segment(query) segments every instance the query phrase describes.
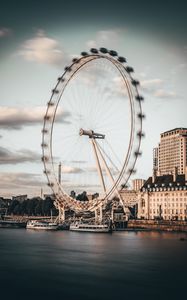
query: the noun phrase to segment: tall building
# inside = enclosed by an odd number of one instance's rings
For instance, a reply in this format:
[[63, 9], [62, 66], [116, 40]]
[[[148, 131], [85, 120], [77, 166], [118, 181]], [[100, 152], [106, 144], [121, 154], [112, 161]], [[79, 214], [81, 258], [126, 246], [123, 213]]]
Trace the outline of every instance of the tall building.
[[155, 166], [155, 170], [156, 169], [158, 163], [157, 175], [161, 175], [172, 174], [177, 167], [177, 173], [180, 174], [185, 174], [187, 165], [187, 128], [177, 128], [161, 133], [160, 144], [159, 142], [158, 153], [158, 157], [157, 154], [157, 150], [155, 150], [153, 158], [154, 158], [153, 170]]
[[145, 181], [144, 179], [134, 179], [133, 181], [132, 179], [133, 189], [135, 191], [139, 191], [143, 185], [144, 185]]
[[153, 150], [153, 171], [156, 172], [158, 171], [158, 154], [159, 153], [158, 149], [159, 151], [158, 147], [155, 147]]

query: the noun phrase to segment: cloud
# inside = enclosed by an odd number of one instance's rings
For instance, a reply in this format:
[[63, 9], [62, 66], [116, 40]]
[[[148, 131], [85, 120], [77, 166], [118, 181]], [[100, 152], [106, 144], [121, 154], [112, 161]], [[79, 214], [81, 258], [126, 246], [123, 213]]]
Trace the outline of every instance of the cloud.
[[[87, 168], [87, 172], [92, 173], [98, 173], [98, 171], [97, 167], [92, 166], [94, 167], [89, 167]], [[110, 171], [113, 175], [119, 175], [120, 172], [113, 168], [114, 167], [109, 167]], [[102, 172], [103, 174], [108, 176], [104, 167], [100, 168], [102, 169]]]
[[0, 38], [2, 38], [8, 36], [12, 33], [12, 30], [8, 28], [0, 28]]
[[123, 78], [118, 76], [119, 77], [114, 77], [113, 79], [113, 83], [114, 84], [110, 85], [111, 91], [113, 91], [113, 93], [119, 96], [123, 96], [123, 97], [128, 95], [127, 93], [127, 89]]
[[68, 183], [64, 183], [64, 186], [67, 192], [67, 193], [71, 194], [70, 193], [73, 189], [76, 193], [77, 194], [81, 193], [86, 190], [88, 194], [91, 193], [100, 192], [101, 186], [98, 184], [85, 184], [87, 183], [82, 184], [74, 183], [70, 182]]
[[63, 50], [62, 49], [57, 40], [50, 38], [46, 36], [44, 31], [39, 30], [36, 35], [31, 39], [26, 40], [21, 46], [20, 50], [19, 50], [18, 54], [26, 60], [29, 61], [40, 63], [56, 65], [61, 65], [67, 60], [67, 56]]
[[[17, 107], [2, 107], [4, 106], [0, 107], [0, 127], [1, 129], [14, 130], [19, 130], [23, 128], [25, 126], [37, 125], [41, 125], [42, 124], [46, 109], [46, 107], [35, 107], [21, 108], [21, 109]], [[70, 116], [70, 112], [66, 111], [61, 110], [63, 109], [58, 109], [57, 112], [56, 122], [58, 122], [69, 123], [68, 118]]]
[[177, 97], [177, 94], [173, 91], [165, 87], [165, 82], [162, 80], [158, 78], [154, 79], [146, 80], [141, 81], [141, 89], [145, 92], [146, 92], [157, 98], [162, 98], [160, 99], [167, 98], [173, 98]]
[[162, 86], [163, 82], [163, 80], [157, 78], [155, 79], [145, 80], [141, 81], [141, 86], [144, 90], [148, 92], [152, 92], [156, 90], [157, 88]]
[[3, 147], [0, 147], [0, 165], [15, 164], [23, 163], [28, 162], [37, 162], [37, 163], [41, 161], [41, 155], [30, 150], [24, 149], [18, 150], [20, 151], [13, 152]]
[[158, 89], [160, 90], [155, 91], [154, 96], [160, 98], [175, 98], [177, 96], [175, 92], [171, 91], [166, 91], [162, 89]]
[[1, 190], [0, 196], [6, 196], [11, 197], [14, 193], [14, 195], [23, 194], [28, 194], [33, 195], [40, 194], [40, 188], [46, 184], [43, 180], [42, 182], [42, 176], [38, 174], [34, 174], [18, 172], [13, 173], [3, 172], [4, 173], [0, 173], [0, 192]]
[[90, 40], [86, 43], [87, 47], [91, 48], [100, 47], [104, 47], [108, 48], [113, 49], [113, 45], [117, 46], [120, 41], [120, 36], [121, 30], [119, 29], [112, 29], [110, 30], [102, 30], [97, 32], [95, 38], [92, 40]]
[[80, 168], [68, 166], [62, 166], [62, 173], [73, 174], [82, 173], [85, 171]]
[[85, 160], [72, 160], [71, 163], [78, 164], [84, 164], [88, 162]]

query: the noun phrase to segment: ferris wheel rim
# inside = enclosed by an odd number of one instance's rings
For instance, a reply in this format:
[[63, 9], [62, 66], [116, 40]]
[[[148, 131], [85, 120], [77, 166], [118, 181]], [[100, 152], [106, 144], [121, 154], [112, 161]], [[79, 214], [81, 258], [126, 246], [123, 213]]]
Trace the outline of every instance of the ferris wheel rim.
[[[123, 70], [123, 81], [126, 74], [124, 71], [125, 68], [122, 63], [110, 56], [102, 55], [104, 54], [94, 53], [96, 54], [91, 53], [91, 54], [84, 55], [72, 63], [59, 78], [63, 79], [69, 70], [71, 70], [76, 63], [78, 67], [73, 71], [64, 85], [59, 98], [56, 105], [54, 114], [52, 119], [50, 135], [50, 159], [52, 162], [53, 170], [53, 174], [56, 180], [56, 183], [62, 193], [62, 195], [72, 199], [66, 192], [60, 184], [59, 184], [54, 171], [54, 166], [53, 155], [52, 144], [53, 128], [55, 121], [57, 111], [61, 98], [66, 87], [75, 74], [80, 70], [87, 64], [93, 60], [103, 58], [101, 59], [106, 59], [112, 63], [117, 68], [121, 75]], [[103, 200], [105, 200], [108, 196], [112, 194], [113, 191], [120, 182], [123, 175], [125, 171], [124, 169], [125, 161], [123, 167], [118, 177], [115, 182], [115, 185], [112, 187]], [[48, 115], [49, 107], [48, 105], [44, 119], [42, 143], [45, 143], [45, 131]], [[54, 192], [53, 185], [50, 181], [47, 170], [47, 160], [43, 159], [44, 165], [44, 169], [45, 169], [48, 182]], [[140, 124], [139, 141], [137, 151], [139, 153], [142, 135], [142, 118], [140, 118]], [[130, 144], [129, 142], [128, 157], [130, 158], [131, 153], [132, 149], [133, 140], [132, 139]], [[131, 122], [131, 131], [130, 138], [131, 140], [134, 133]], [[137, 87], [137, 85], [135, 85], [136, 92], [137, 98], [140, 98]], [[134, 158], [134, 163], [132, 167], [132, 171], [133, 171], [138, 155]], [[140, 116], [142, 114], [141, 101], [139, 101]], [[57, 89], [60, 81], [58, 81], [53, 91]], [[128, 72], [128, 75], [131, 81], [133, 80], [132, 76]], [[54, 96], [53, 92], [49, 101], [50, 103]], [[45, 151], [43, 146], [43, 158], [45, 157]], [[79, 66], [78, 65], [81, 61], [82, 59], [84, 63]], [[126, 182], [127, 182], [132, 172], [129, 172], [129, 176], [127, 178]], [[131, 118], [132, 116], [132, 102], [131, 104]], [[84, 61], [86, 57], [88, 60]], [[127, 80], [126, 84], [129, 83]], [[128, 87], [131, 89], [131, 86]]]

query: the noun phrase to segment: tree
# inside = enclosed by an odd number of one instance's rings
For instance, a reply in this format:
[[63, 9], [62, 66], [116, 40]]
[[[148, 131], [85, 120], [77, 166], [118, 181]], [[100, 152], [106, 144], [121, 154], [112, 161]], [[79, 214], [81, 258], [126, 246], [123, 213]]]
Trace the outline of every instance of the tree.
[[88, 201], [87, 192], [85, 191], [82, 192], [84, 193], [78, 194], [78, 196], [76, 198], [77, 200], [82, 201]]

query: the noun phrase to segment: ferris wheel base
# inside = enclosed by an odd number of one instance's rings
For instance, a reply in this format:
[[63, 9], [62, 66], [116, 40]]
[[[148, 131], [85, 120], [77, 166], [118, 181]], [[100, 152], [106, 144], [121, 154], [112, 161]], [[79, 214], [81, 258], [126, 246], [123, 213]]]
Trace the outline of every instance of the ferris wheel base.
[[[101, 204], [100, 206], [95, 208], [94, 213], [94, 218], [93, 216], [88, 217], [88, 214], [86, 219], [90, 219], [90, 220], [94, 219], [96, 223], [100, 224], [106, 221], [107, 220], [109, 220], [114, 223], [116, 221], [115, 212], [116, 207], [112, 207], [112, 208], [109, 214], [104, 213], [103, 207]], [[63, 206], [58, 206], [59, 213], [56, 219], [56, 223], [57, 222], [60, 224], [66, 224], [66, 220], [67, 221], [69, 222], [71, 218], [66, 214], [67, 208], [66, 208]], [[128, 207], [122, 207], [123, 211], [123, 218], [122, 216], [123, 221], [128, 222], [131, 216], [131, 213]], [[81, 217], [79, 216], [78, 218], [84, 218], [85, 212], [86, 211], [79, 211], [79, 215], [83, 214], [82, 215]], [[90, 214], [93, 214], [93, 211], [90, 211]], [[76, 211], [75, 212], [76, 214]]]

